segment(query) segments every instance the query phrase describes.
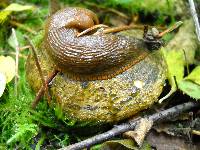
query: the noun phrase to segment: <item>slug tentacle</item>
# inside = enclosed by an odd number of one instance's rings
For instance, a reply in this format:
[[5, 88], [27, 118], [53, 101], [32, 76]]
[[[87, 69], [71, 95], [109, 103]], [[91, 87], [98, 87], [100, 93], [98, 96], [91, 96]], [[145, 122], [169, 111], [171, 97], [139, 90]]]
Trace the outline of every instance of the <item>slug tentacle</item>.
[[45, 33], [45, 46], [53, 60], [59, 69], [69, 77], [79, 81], [98, 80], [108, 79], [113, 77], [125, 71], [135, 64], [143, 59], [150, 53], [147, 48], [146, 44], [144, 43], [143, 39], [139, 39], [112, 34], [98, 34], [86, 35], [78, 37], [79, 32], [85, 30], [94, 26], [99, 23], [97, 16], [93, 12], [83, 8], [67, 8], [57, 12], [52, 16], [48, 20]]

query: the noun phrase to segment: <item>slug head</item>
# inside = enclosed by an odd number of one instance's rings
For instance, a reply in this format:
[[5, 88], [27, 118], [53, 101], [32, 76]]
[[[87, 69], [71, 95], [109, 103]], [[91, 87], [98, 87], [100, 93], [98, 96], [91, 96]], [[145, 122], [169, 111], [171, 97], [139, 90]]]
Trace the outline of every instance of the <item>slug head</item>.
[[159, 32], [156, 28], [152, 28], [151, 31], [148, 31], [148, 26], [145, 26], [144, 31], [144, 38], [143, 36], [144, 41], [146, 44], [148, 49], [150, 50], [154, 50], [159, 49], [162, 45], [163, 47], [164, 43], [162, 39], [161, 38], [166, 34], [171, 32], [180, 27], [183, 23], [182, 21], [179, 21], [177, 22], [172, 26], [163, 31], [164, 32], [159, 33]]
[[87, 9], [74, 7], [74, 8], [69, 7], [69, 8], [62, 9], [58, 11], [54, 14], [48, 18], [45, 29], [46, 31], [46, 33], [52, 30], [62, 28], [62, 27], [69, 28], [76, 28], [76, 29], [81, 31], [89, 28], [99, 23], [99, 21], [96, 15], [96, 14], [91, 11]]
[[67, 21], [69, 22], [64, 26], [67, 28], [75, 28], [81, 31], [82, 31], [91, 27], [99, 23], [97, 16], [92, 12], [91, 12], [88, 10], [84, 10], [80, 9], [80, 10], [76, 12], [73, 16], [74, 17], [69, 18], [71, 19]]
[[143, 37], [144, 41], [147, 46], [147, 47], [150, 51], [155, 50], [161, 49], [159, 48], [164, 45], [164, 41], [159, 37], [159, 31], [155, 28], [153, 28], [150, 30], [149, 31], [147, 26], [145, 26], [144, 31], [144, 35]]

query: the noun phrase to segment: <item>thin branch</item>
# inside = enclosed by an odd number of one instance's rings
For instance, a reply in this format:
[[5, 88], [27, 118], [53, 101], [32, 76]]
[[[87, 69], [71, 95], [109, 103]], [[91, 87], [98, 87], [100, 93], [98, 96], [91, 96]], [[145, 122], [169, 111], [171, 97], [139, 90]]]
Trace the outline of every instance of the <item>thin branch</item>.
[[[126, 123], [119, 125], [117, 125], [112, 129], [106, 132], [95, 136], [85, 140], [78, 143], [73, 144], [64, 148], [59, 149], [61, 150], [78, 150], [82, 149], [86, 147], [89, 147], [96, 144], [101, 143], [114, 137], [123, 133], [134, 129], [136, 125], [139, 120], [138, 119], [136, 120], [132, 120]], [[173, 118], [181, 114], [182, 112], [187, 111], [193, 108], [198, 107], [199, 107], [199, 105], [198, 103], [190, 102], [186, 102], [188, 103], [181, 104], [168, 109], [152, 115], [145, 117], [146, 118], [153, 121], [154, 123], [157, 122], [161, 121], [168, 118], [173, 117]]]
[[[42, 86], [37, 94], [35, 99], [32, 104], [32, 108], [35, 109], [40, 100], [44, 94], [45, 92], [45, 86]], [[45, 80], [45, 85], [49, 85], [49, 84], [58, 73], [60, 71], [56, 70], [52, 70], [54, 71], [48, 76], [46, 82]]]
[[30, 47], [30, 45], [25, 45], [27, 46], [20, 47], [20, 51], [22, 51], [26, 49], [29, 49]]
[[19, 43], [17, 38], [16, 33], [14, 28], [12, 28], [12, 33], [14, 38], [15, 48], [16, 52], [15, 53], [15, 94], [17, 97], [18, 85], [18, 79], [19, 77], [18, 72], [19, 58], [19, 49], [20, 51]]
[[[19, 58], [27, 59], [27, 56], [22, 54], [19, 54]], [[16, 53], [14, 52], [10, 52], [5, 54], [9, 55], [16, 56]]]
[[[113, 27], [107, 28], [103, 30], [104, 35], [105, 34], [119, 32], [127, 30], [138, 29], [144, 29], [144, 26], [147, 26], [147, 25], [122, 25], [124, 26]], [[164, 30], [167, 28], [163, 27], [155, 27], [160, 30]], [[148, 25], [148, 27], [152, 28], [153, 27], [155, 26], [150, 26]]]
[[30, 33], [34, 35], [38, 35], [37, 34], [35, 31], [28, 27], [18, 22], [12, 20], [8, 21], [10, 22], [10, 24], [17, 27], [29, 32]]
[[33, 56], [38, 70], [39, 72], [40, 77], [42, 81], [43, 86], [45, 89], [44, 90], [46, 93], [47, 98], [49, 103], [50, 103], [50, 99], [51, 99], [48, 92], [48, 88], [46, 83], [44, 77], [42, 70], [40, 66], [39, 60], [36, 52], [36, 49], [32, 42], [28, 37], [29, 36], [25, 36], [26, 39], [29, 43], [31, 47], [32, 53], [33, 51]]
[[42, 70], [40, 66], [39, 60], [36, 52], [36, 49], [32, 42], [28, 37], [29, 36], [25, 36], [26, 40], [27, 40], [31, 47], [32, 53], [33, 51], [33, 56], [38, 70], [39, 72], [40, 77], [42, 81], [43, 86], [45, 86], [45, 81], [44, 76]]
[[77, 36], [78, 37], [85, 35], [90, 32], [98, 29], [99, 28], [106, 28], [109, 26], [102, 24], [97, 24], [99, 25], [95, 25], [79, 33]]
[[200, 43], [200, 27], [198, 19], [198, 16], [196, 12], [195, 5], [193, 0], [189, 0], [189, 2], [191, 14], [193, 18], [195, 25], [196, 29], [196, 33], [199, 41]]
[[177, 22], [172, 26], [163, 31], [164, 32], [159, 33], [158, 37], [160, 38], [164, 36], [166, 34], [180, 27], [183, 23], [182, 21], [179, 21]]

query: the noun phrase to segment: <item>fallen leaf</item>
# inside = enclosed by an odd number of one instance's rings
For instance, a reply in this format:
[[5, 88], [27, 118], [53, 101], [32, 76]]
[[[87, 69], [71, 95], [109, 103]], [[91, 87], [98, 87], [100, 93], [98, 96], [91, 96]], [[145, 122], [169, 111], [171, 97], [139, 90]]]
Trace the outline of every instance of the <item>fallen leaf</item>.
[[117, 150], [126, 149], [137, 150], [137, 146], [135, 144], [133, 140], [129, 139], [124, 139], [120, 140], [114, 140], [108, 141], [104, 143], [103, 144], [101, 148], [101, 150]]
[[179, 89], [183, 91], [185, 93], [191, 97], [195, 99], [200, 99], [200, 85], [197, 84], [189, 80], [184, 80], [180, 82], [179, 83]]
[[139, 145], [137, 146], [141, 147], [144, 141], [144, 139], [146, 135], [151, 128], [153, 124], [153, 121], [151, 120], [145, 119], [147, 118], [142, 118], [137, 124], [134, 130], [135, 131], [128, 131], [123, 134], [124, 136], [125, 137], [130, 139], [135, 140], [135, 142]]
[[6, 86], [6, 78], [4, 74], [0, 72], [0, 98], [2, 96]]
[[147, 138], [147, 142], [153, 147], [155, 148], [153, 149], [162, 150], [198, 150], [198, 146], [190, 143], [183, 138], [181, 137], [171, 136], [164, 133], [156, 133], [155, 131], [151, 130], [152, 131], [148, 134]]
[[8, 56], [7, 57], [3, 56], [0, 56], [0, 72], [4, 74], [6, 78], [6, 83], [10, 82], [13, 78], [15, 75], [15, 61], [12, 57]]

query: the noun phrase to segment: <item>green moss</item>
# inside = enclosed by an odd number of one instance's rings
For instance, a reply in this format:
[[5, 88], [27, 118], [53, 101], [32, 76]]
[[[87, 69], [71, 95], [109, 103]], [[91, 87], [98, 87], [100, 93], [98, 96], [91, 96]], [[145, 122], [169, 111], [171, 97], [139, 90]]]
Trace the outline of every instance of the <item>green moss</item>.
[[51, 127], [55, 127], [54, 121], [52, 118], [53, 115], [54, 117], [54, 113], [48, 110], [48, 106], [45, 102], [41, 103], [38, 107], [38, 110], [35, 111], [30, 108], [32, 102], [34, 98], [34, 95], [28, 86], [28, 85], [25, 78], [24, 67], [24, 60], [20, 60], [20, 76], [18, 84], [18, 92], [16, 97], [15, 91], [15, 87], [14, 83], [10, 83], [7, 87], [3, 97], [0, 98], [0, 128], [2, 132], [0, 139], [0, 146], [2, 143], [2, 145], [6, 143], [7, 148], [13, 148], [17, 145], [22, 148], [29, 149], [30, 149], [30, 144], [34, 141], [32, 141], [34, 136], [38, 134], [40, 125]]

